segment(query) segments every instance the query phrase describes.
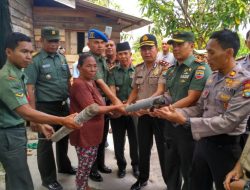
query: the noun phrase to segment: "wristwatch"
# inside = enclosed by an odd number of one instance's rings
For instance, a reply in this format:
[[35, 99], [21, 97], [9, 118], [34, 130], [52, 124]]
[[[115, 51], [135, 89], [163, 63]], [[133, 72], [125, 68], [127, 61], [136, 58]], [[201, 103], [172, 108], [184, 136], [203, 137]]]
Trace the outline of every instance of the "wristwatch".
[[247, 181], [245, 185], [244, 186], [243, 190], [250, 190], [250, 181]]

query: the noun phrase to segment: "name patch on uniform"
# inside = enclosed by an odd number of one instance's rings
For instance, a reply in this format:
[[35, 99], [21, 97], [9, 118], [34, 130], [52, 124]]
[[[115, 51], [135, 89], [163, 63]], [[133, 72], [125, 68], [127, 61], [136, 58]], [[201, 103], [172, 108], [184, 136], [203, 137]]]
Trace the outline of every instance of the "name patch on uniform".
[[181, 79], [185, 79], [189, 78], [189, 74], [184, 74], [180, 76]]
[[198, 79], [202, 79], [203, 78], [205, 73], [204, 74], [204, 70], [197, 69], [195, 73], [195, 78]]
[[43, 68], [47, 68], [50, 67], [50, 64], [46, 64], [42, 65]]

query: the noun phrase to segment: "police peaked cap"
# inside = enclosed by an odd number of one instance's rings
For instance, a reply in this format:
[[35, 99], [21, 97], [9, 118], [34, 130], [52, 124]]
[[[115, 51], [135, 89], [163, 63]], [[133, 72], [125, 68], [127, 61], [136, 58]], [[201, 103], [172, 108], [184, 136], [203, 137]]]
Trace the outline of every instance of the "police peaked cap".
[[147, 34], [143, 35], [140, 39], [140, 47], [145, 46], [157, 46], [157, 40], [155, 36], [151, 34]]

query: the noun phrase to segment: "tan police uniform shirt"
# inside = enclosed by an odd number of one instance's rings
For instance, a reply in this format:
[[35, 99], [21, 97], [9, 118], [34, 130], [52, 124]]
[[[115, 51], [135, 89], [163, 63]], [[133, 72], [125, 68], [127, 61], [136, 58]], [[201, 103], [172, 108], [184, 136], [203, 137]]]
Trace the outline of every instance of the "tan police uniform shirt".
[[145, 63], [141, 63], [141, 64], [136, 66], [135, 71], [134, 77], [133, 78], [132, 87], [138, 89], [138, 95], [137, 100], [143, 99], [147, 98], [151, 96], [156, 92], [158, 84], [163, 83], [164, 85], [166, 81], [165, 80], [164, 73], [166, 69], [165, 67], [160, 65], [156, 63], [155, 62], [153, 66], [151, 69], [147, 69]]
[[191, 107], [187, 108], [179, 109], [183, 114], [190, 118], [190, 121], [192, 133], [195, 140], [198, 140], [204, 137], [212, 136], [222, 134], [235, 135], [239, 135], [245, 132], [246, 121], [246, 117], [250, 111], [250, 74], [246, 70], [241, 67], [237, 65], [225, 77], [218, 72], [214, 72], [208, 79], [206, 83], [205, 87], [199, 100], [196, 106]]

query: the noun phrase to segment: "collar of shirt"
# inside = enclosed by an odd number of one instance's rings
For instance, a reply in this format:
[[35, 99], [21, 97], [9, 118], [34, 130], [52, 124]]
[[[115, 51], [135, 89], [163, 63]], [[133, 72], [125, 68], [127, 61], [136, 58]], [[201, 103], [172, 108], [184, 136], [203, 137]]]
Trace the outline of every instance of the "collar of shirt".
[[101, 61], [106, 60], [105, 57], [104, 57], [101, 55], [97, 55], [90, 51], [88, 52], [96, 59]]
[[[119, 64], [117, 66], [118, 70], [126, 70], [126, 69]], [[128, 70], [134, 71], [134, 67], [132, 66], [132, 62], [131, 64], [127, 70]]]
[[[149, 70], [152, 70], [156, 68], [158, 64], [156, 63], [158, 62], [154, 62], [153, 67]], [[145, 62], [144, 62], [142, 66], [142, 70], [143, 69], [147, 68]]]
[[237, 76], [237, 74], [241, 68], [239, 65], [237, 65], [233, 68], [232, 69], [230, 72], [229, 71], [225, 77], [230, 78], [236, 78]]
[[[191, 67], [191, 65], [194, 61], [195, 59], [194, 55], [191, 55], [182, 63], [188, 67]], [[177, 66], [181, 65], [177, 62], [179, 61], [176, 61], [175, 65], [176, 63], [176, 67]]]
[[60, 55], [56, 52], [55, 54], [51, 54], [47, 53], [43, 48], [40, 52], [41, 55], [44, 60], [45, 58], [50, 57], [55, 58], [53, 57], [58, 56]]
[[243, 64], [245, 65], [246, 64], [250, 64], [250, 54], [248, 54], [243, 60]]
[[20, 79], [24, 80], [24, 83], [27, 79], [27, 77], [23, 71], [23, 69], [20, 69], [18, 68], [8, 60], [6, 62], [6, 66], [9, 71], [9, 76]]

